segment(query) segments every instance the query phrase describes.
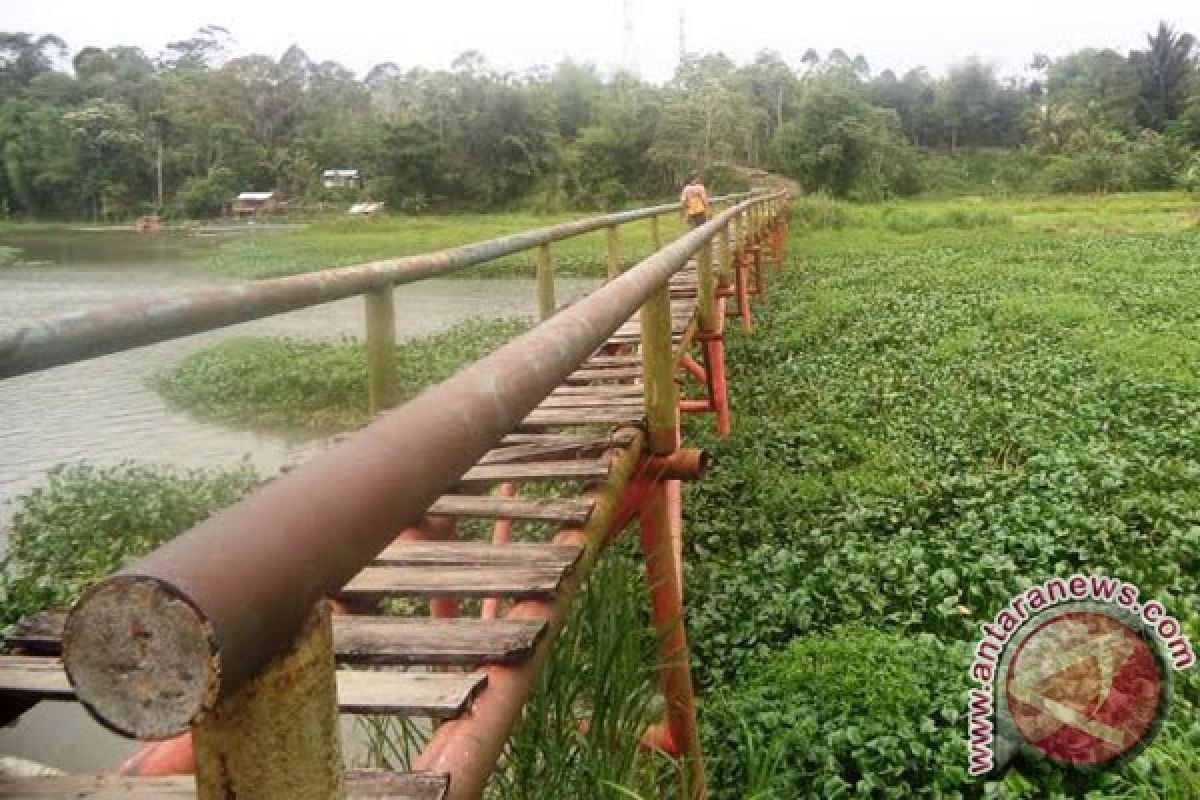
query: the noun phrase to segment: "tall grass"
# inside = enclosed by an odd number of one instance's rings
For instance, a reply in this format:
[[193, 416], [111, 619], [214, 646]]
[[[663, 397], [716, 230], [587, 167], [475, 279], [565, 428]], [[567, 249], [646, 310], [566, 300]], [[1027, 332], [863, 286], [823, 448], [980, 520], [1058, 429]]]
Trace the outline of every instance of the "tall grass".
[[485, 796], [510, 800], [575, 800], [579, 798], [619, 798], [631, 791], [659, 796], [658, 790], [674, 779], [674, 771], [665, 757], [639, 751], [638, 741], [645, 726], [662, 717], [662, 703], [657, 701], [653, 637], [645, 618], [648, 590], [635, 560], [611, 553], [601, 559], [571, 611], [545, 666]]

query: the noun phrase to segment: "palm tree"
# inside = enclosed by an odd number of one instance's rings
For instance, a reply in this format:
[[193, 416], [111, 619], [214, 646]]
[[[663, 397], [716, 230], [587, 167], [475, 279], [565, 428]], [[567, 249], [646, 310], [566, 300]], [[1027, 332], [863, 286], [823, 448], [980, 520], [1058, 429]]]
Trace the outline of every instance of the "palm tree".
[[1166, 123], [1178, 117], [1183, 99], [1183, 90], [1186, 81], [1195, 68], [1196, 38], [1190, 33], [1176, 33], [1174, 28], [1161, 21], [1156, 33], [1147, 36], [1147, 50], [1132, 52], [1130, 58], [1140, 73], [1142, 85], [1139, 102], [1139, 123], [1161, 131]]

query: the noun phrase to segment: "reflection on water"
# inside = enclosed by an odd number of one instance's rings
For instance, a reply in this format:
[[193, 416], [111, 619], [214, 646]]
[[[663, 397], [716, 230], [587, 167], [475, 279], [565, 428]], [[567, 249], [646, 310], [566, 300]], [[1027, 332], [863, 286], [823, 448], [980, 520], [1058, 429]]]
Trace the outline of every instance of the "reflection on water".
[[[0, 532], [9, 520], [11, 499], [36, 484], [52, 465], [84, 459], [102, 465], [131, 460], [195, 467], [227, 465], [246, 457], [265, 475], [302, 460], [322, 442], [290, 442], [281, 437], [236, 431], [199, 421], [170, 409], [147, 385], [147, 378], [192, 352], [232, 335], [279, 334], [310, 338], [359, 336], [364, 326], [361, 299], [350, 299], [0, 382]], [[79, 234], [104, 245], [85, 251], [92, 256], [85, 264], [77, 240], [55, 233], [0, 236], [0, 242], [26, 248], [26, 258], [56, 260], [56, 266], [0, 268], [0, 330], [65, 312], [95, 308], [112, 302], [218, 285], [221, 281], [188, 269], [188, 262], [202, 246], [174, 236], [103, 233]], [[532, 280], [432, 280], [396, 289], [396, 335], [402, 339], [435, 331], [474, 316], [499, 317], [536, 314], [536, 300]], [[76, 705], [45, 703], [23, 717], [14, 728], [0, 730], [0, 753], [29, 756], [73, 772], [103, 770], [122, 760], [132, 745], [102, 730]], [[596, 284], [592, 281], [559, 281], [559, 302], [578, 298]], [[125, 257], [123, 266], [111, 262]]]

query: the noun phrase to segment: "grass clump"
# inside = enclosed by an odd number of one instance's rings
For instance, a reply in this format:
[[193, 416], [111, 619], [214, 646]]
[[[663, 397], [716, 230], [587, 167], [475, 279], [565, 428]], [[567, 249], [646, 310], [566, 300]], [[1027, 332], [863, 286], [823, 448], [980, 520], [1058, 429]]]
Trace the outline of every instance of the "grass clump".
[[[363, 343], [354, 341], [318, 342], [282, 337], [242, 337], [228, 340], [193, 354], [155, 378], [154, 385], [170, 403], [205, 418], [240, 427], [315, 435], [354, 428], [368, 421], [366, 352]], [[475, 320], [461, 323], [442, 332], [400, 344], [394, 357], [401, 400], [408, 399], [425, 387], [443, 381], [467, 363], [475, 361], [527, 329], [528, 323], [521, 320]]]
[[9, 625], [38, 610], [70, 605], [88, 586], [240, 499], [260, 482], [252, 467], [244, 465], [227, 469], [184, 471], [168, 467], [128, 464], [112, 467], [78, 464], [53, 468], [44, 484], [14, 500], [15, 512], [9, 535], [3, 578], [2, 625]]

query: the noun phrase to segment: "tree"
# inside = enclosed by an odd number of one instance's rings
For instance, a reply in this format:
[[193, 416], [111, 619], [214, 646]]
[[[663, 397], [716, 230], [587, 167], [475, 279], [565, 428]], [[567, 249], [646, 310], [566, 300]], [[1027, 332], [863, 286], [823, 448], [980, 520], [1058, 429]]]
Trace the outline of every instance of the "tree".
[[67, 44], [60, 38], [49, 33], [35, 38], [29, 33], [0, 33], [0, 85], [5, 84], [18, 87], [28, 87], [35, 77], [52, 69], [54, 58], [65, 56]]
[[1046, 69], [1045, 84], [1049, 103], [1061, 106], [1070, 106], [1075, 112], [1093, 123], [1131, 135], [1136, 128], [1134, 113], [1138, 103], [1140, 88], [1140, 81], [1137, 69], [1131, 61], [1114, 50], [1085, 48], [1053, 61]]
[[1137, 113], [1138, 121], [1143, 125], [1160, 131], [1164, 130], [1167, 123], [1178, 118], [1184, 101], [1184, 88], [1195, 67], [1196, 39], [1189, 33], [1178, 33], [1163, 21], [1156, 32], [1147, 36], [1147, 49], [1131, 53], [1130, 57], [1141, 79], [1141, 90]]
[[915, 189], [912, 169], [914, 153], [903, 138], [896, 112], [871, 106], [861, 88], [834, 73], [809, 83], [800, 100], [795, 119], [781, 127], [772, 142], [772, 162], [775, 169], [798, 179], [807, 190], [825, 190], [837, 196], [866, 200], [876, 200]]

